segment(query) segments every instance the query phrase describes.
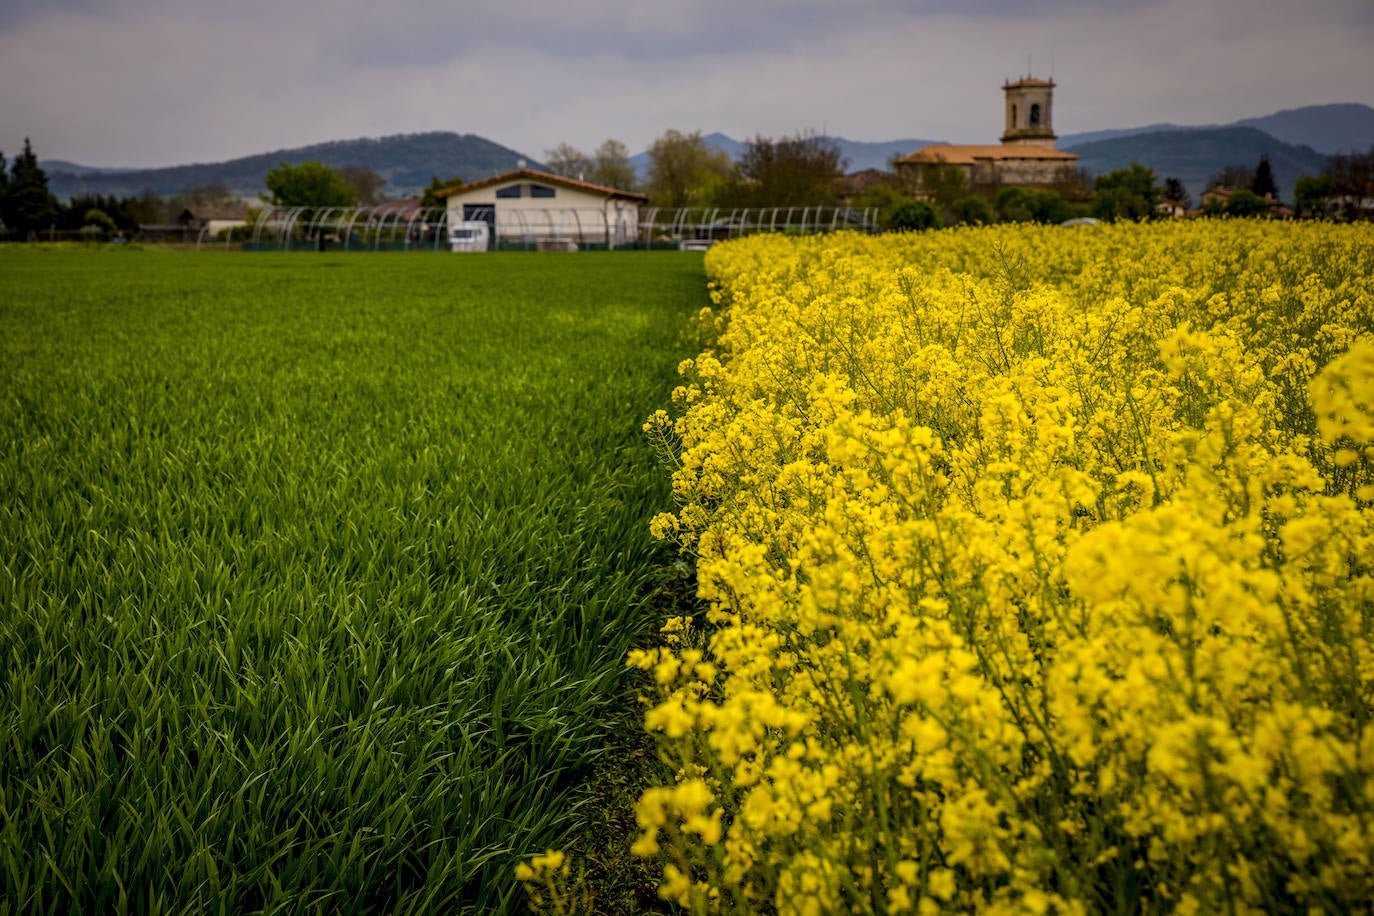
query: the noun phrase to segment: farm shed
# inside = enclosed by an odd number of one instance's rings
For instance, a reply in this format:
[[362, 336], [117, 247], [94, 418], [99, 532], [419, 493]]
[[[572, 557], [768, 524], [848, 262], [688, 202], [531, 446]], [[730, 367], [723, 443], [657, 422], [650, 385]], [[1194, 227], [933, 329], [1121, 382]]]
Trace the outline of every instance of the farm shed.
[[247, 219], [247, 209], [244, 205], [236, 207], [196, 207], [184, 209], [177, 218], [177, 222], [190, 234], [206, 231], [213, 236], [226, 229], [245, 226]]
[[435, 196], [446, 200], [449, 227], [470, 220], [487, 220], [498, 246], [503, 242], [554, 248], [578, 246], [615, 248], [635, 244], [639, 227], [639, 209], [649, 199], [643, 195], [525, 168], [437, 192]]

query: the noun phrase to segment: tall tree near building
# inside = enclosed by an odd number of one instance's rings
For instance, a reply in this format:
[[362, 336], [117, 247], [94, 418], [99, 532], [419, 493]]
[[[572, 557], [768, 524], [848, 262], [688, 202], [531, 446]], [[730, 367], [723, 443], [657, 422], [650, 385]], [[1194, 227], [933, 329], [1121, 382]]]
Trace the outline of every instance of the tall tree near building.
[[1137, 162], [1128, 167], [1112, 171], [1096, 178], [1096, 197], [1092, 206], [1093, 216], [1109, 221], [1126, 220], [1144, 220], [1156, 217], [1159, 198], [1159, 190], [1155, 183], [1154, 170]]
[[758, 136], [747, 142], [736, 168], [737, 174], [729, 194], [731, 204], [759, 207], [808, 206], [833, 203], [835, 199], [835, 181], [842, 175], [845, 163], [837, 143], [826, 137], [808, 132], [775, 140]]
[[1374, 146], [1366, 152], [1332, 155], [1322, 173], [1331, 178], [1335, 186], [1340, 215], [1348, 219], [1374, 218], [1374, 211], [1369, 202], [1374, 200]]
[[687, 134], [671, 129], [655, 140], [648, 151], [650, 160], [647, 189], [652, 204], [661, 207], [703, 206], [709, 203], [718, 190], [732, 176], [733, 168], [729, 155], [706, 144], [700, 130]]
[[1255, 181], [1255, 171], [1247, 165], [1226, 165], [1218, 172], [1209, 177], [1207, 184], [1208, 189], [1219, 187], [1233, 190], [1250, 189]]
[[584, 153], [564, 141], [553, 149], [545, 151], [545, 168], [549, 173], [577, 180], [587, 180], [593, 168], [593, 161]]
[[1334, 210], [1332, 201], [1337, 191], [1335, 183], [1328, 174], [1318, 176], [1300, 176], [1295, 183], [1294, 192], [1294, 207], [1296, 215], [1300, 218], [1327, 218], [1333, 215]]
[[441, 179], [437, 176], [432, 176], [431, 183], [422, 191], [421, 202], [422, 208], [442, 208], [446, 206], [445, 200], [437, 196], [437, 192], [445, 189], [458, 187], [465, 183], [462, 178], [456, 176], [446, 179]]
[[1191, 206], [1191, 196], [1181, 180], [1175, 177], [1170, 177], [1165, 180], [1162, 193], [1164, 199], [1181, 205], [1186, 208]]
[[382, 176], [372, 169], [352, 165], [341, 167], [337, 169], [340, 178], [355, 190], [358, 204], [364, 206], [372, 206], [382, 202], [384, 198], [382, 191], [387, 181]]
[[8, 187], [5, 197], [5, 211], [2, 217], [9, 230], [23, 235], [46, 228], [53, 224], [58, 212], [58, 201], [48, 188], [48, 180], [45, 172], [39, 165], [28, 138], [26, 138], [23, 151], [14, 161], [10, 169]]
[[284, 207], [346, 207], [356, 205], [358, 198], [357, 191], [343, 179], [337, 171], [317, 161], [308, 161], [296, 166], [284, 162], [269, 171], [263, 179], [273, 204]]
[[614, 139], [607, 139], [596, 150], [589, 180], [603, 186], [628, 191], [634, 190], [638, 184], [636, 172], [629, 159], [629, 148], [621, 141]]
[[1257, 195], [1261, 197], [1272, 196], [1277, 198], [1277, 187], [1269, 157], [1265, 155], [1261, 155], [1250, 189]]
[[142, 193], [129, 199], [124, 209], [136, 225], [140, 226], [160, 223], [169, 221], [172, 215], [167, 212], [169, 208], [165, 200], [150, 189], [145, 189]]

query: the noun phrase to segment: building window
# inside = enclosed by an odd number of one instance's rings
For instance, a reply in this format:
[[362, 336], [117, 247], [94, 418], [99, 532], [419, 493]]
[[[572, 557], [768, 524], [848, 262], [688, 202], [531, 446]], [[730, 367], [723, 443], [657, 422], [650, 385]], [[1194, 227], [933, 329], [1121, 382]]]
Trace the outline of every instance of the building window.
[[1016, 104], [1011, 105], [1011, 127], [1014, 129], [1019, 126], [1017, 119], [1018, 109]]
[[537, 184], [529, 184], [530, 193], [530, 197], [535, 198], [552, 198], [556, 196], [555, 188]]
[[1040, 126], [1041, 114], [1040, 104], [1036, 103], [1031, 105], [1030, 112], [1030, 126], [1035, 127]]
[[497, 189], [495, 193], [496, 198], [507, 199], [520, 198], [522, 195], [522, 185], [518, 184]]

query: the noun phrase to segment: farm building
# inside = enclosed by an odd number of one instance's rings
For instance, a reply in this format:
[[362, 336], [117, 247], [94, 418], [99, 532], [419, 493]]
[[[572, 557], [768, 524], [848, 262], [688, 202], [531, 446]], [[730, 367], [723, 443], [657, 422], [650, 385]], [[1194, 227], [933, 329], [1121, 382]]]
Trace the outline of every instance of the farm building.
[[929, 145], [897, 160], [893, 165], [918, 191], [937, 185], [947, 169], [962, 169], [968, 188], [986, 188], [1004, 185], [1051, 186], [1074, 181], [1079, 155], [1055, 149], [1056, 136], [1052, 128], [1051, 102], [1055, 82], [1027, 77], [1017, 81], [1004, 83], [1006, 124], [1000, 145]]
[[446, 200], [448, 223], [451, 227], [465, 221], [486, 221], [497, 244], [511, 242], [549, 248], [598, 247], [618, 248], [635, 243], [639, 229], [639, 208], [649, 200], [643, 195], [525, 168], [440, 191], [435, 196]]

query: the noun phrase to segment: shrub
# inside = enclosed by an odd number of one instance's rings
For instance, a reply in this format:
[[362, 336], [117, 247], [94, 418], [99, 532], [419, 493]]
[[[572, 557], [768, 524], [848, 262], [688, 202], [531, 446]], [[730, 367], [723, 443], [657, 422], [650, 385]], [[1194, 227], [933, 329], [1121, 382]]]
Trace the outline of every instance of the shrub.
[[996, 213], [986, 199], [977, 195], [969, 195], [957, 201], [953, 206], [954, 221], [960, 224], [975, 225], [986, 225], [996, 221]]
[[942, 227], [942, 221], [939, 213], [931, 203], [921, 200], [909, 200], [896, 206], [892, 211], [888, 221], [888, 228], [894, 231], [905, 231], [934, 229]]
[[1260, 196], [1254, 192], [1246, 189], [1241, 189], [1233, 192], [1225, 204], [1224, 211], [1226, 215], [1237, 217], [1262, 217], [1269, 215], [1269, 204]]

